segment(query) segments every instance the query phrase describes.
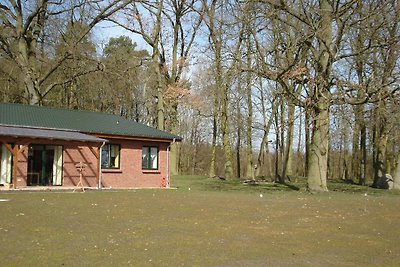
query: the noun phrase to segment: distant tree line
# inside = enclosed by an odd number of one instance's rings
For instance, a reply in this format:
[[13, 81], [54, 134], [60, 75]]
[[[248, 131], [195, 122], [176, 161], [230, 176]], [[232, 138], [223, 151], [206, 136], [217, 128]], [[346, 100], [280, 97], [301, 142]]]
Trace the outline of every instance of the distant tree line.
[[[251, 1], [199, 0], [100, 1], [88, 0], [56, 1], [17, 1], [9, 0], [0, 2], [0, 101], [91, 110], [116, 114], [181, 135], [184, 141], [171, 147], [171, 172], [246, 179], [265, 178], [282, 183], [300, 176], [306, 176], [310, 191], [327, 191], [329, 179], [343, 179], [380, 188], [382, 179], [390, 180], [393, 175], [393, 187], [400, 188], [399, 97], [400, 6], [396, 0], [334, 0], [286, 1], [264, 0]], [[111, 38], [100, 51], [93, 37], [93, 28], [106, 21], [124, 29], [148, 47], [142, 50], [127, 36]]]

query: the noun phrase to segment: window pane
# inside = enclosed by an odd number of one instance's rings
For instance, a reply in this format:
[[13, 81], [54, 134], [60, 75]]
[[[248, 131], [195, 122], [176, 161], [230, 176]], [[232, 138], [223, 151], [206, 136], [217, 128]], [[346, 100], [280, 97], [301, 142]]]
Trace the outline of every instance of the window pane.
[[119, 145], [110, 145], [110, 150], [111, 148], [110, 155], [110, 167], [118, 168], [119, 166], [119, 153], [120, 153], [119, 149]]
[[149, 167], [149, 161], [148, 152], [149, 148], [147, 147], [143, 147], [142, 150], [142, 169], [148, 169]]
[[158, 167], [158, 148], [156, 147], [151, 147], [150, 153], [151, 161], [151, 168], [153, 169], [157, 169]]
[[103, 145], [101, 156], [101, 166], [107, 168], [109, 165], [109, 145], [105, 145], [104, 147]]

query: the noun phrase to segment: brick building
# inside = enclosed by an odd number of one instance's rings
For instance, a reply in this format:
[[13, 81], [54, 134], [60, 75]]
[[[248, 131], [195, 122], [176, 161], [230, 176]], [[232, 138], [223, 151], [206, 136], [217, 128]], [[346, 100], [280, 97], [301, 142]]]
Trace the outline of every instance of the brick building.
[[[169, 151], [171, 143], [181, 141], [179, 137], [163, 131], [114, 115], [84, 111], [49, 108], [16, 104], [0, 104], [0, 186], [16, 188], [35, 186], [59, 186], [70, 187], [78, 185], [81, 180], [84, 187], [128, 188], [155, 187], [169, 186]], [[78, 166], [84, 166], [81, 177]]]

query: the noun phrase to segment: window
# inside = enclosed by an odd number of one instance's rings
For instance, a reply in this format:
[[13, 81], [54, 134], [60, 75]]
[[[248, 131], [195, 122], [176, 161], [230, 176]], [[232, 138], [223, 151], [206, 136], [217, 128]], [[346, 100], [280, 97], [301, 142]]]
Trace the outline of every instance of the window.
[[101, 156], [101, 167], [105, 169], [116, 169], [120, 167], [120, 145], [111, 144], [107, 144], [103, 146]]
[[158, 170], [158, 147], [148, 147], [144, 146], [142, 149], [142, 169], [147, 170]]

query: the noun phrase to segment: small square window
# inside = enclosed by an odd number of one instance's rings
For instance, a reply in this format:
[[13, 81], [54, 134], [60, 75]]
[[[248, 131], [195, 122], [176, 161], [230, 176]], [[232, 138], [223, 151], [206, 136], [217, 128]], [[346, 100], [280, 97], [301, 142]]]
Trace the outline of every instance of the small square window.
[[158, 147], [151, 147], [145, 146], [143, 147], [142, 148], [142, 169], [145, 170], [158, 170]]

